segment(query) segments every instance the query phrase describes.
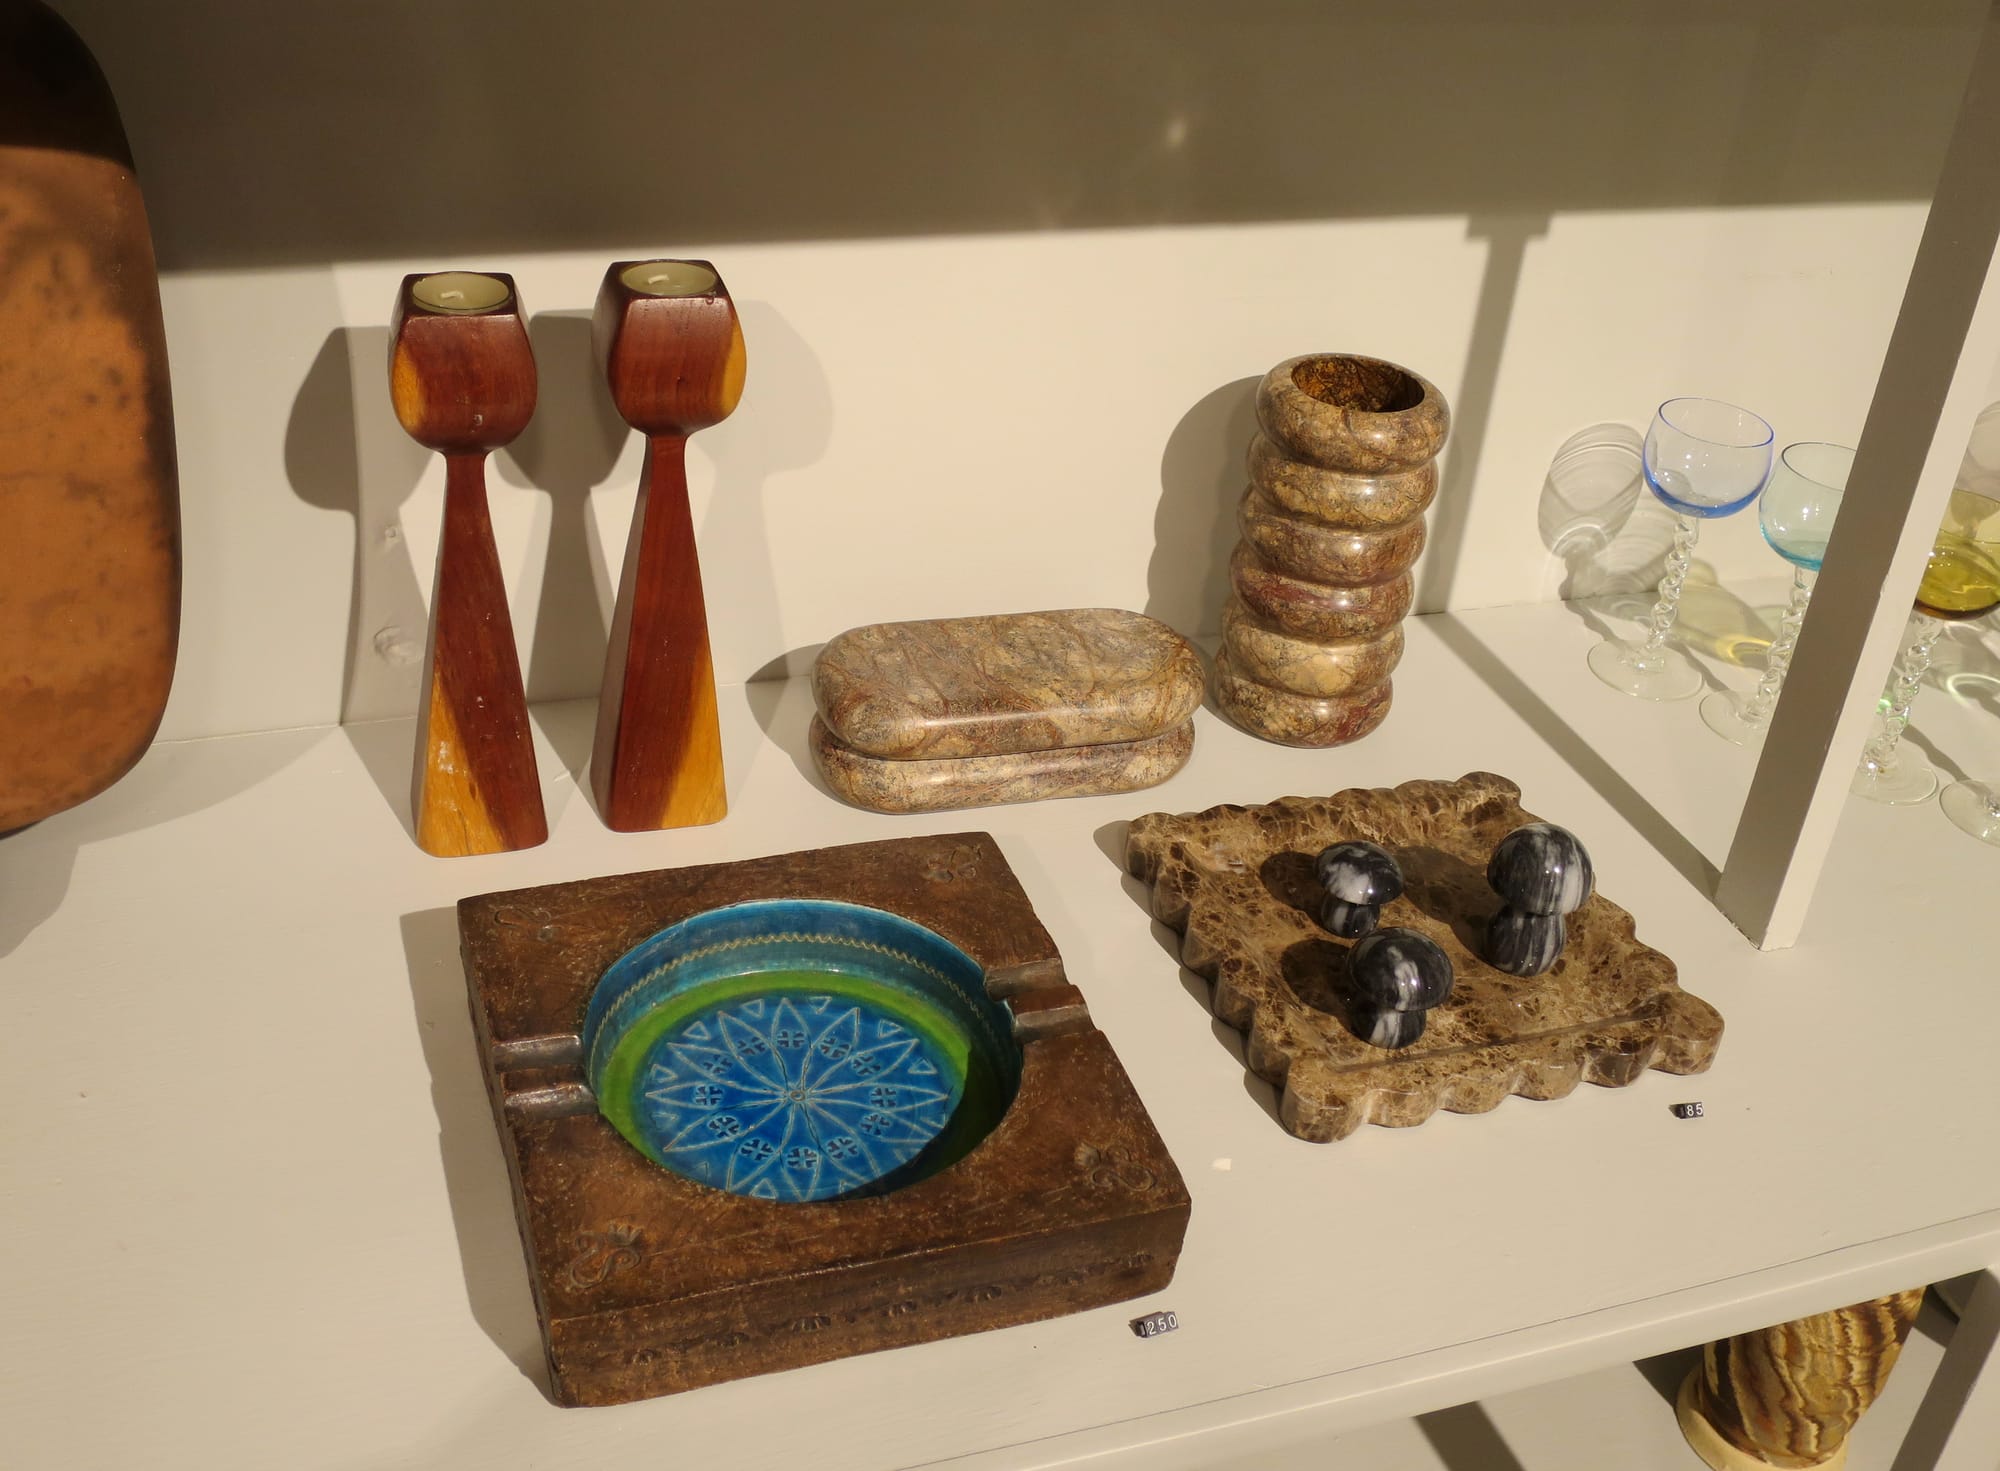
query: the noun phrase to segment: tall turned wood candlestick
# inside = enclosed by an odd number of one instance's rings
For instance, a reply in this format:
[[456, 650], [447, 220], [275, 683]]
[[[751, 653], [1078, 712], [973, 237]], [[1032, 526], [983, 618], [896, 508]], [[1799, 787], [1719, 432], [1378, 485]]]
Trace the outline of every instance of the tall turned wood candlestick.
[[1381, 723], [1391, 702], [1390, 674], [1403, 653], [1402, 621], [1413, 599], [1410, 569], [1425, 544], [1424, 512], [1437, 489], [1436, 458], [1448, 434], [1449, 410], [1436, 386], [1394, 364], [1357, 356], [1321, 355], [1291, 359], [1270, 370], [1258, 389], [1256, 409], [1260, 432], [1249, 447], [1249, 482], [1238, 516], [1242, 537], [1229, 567], [1233, 593], [1225, 607], [1213, 691], [1216, 707], [1242, 728], [1271, 741], [1310, 748], [1357, 740]]
[[401, 426], [419, 443], [446, 456], [447, 487], [422, 690], [412, 801], [417, 842], [436, 856], [461, 856], [529, 848], [546, 840], [547, 829], [519, 664], [486, 498], [484, 464], [487, 453], [515, 439], [531, 418], [536, 402], [536, 369], [514, 284], [509, 276], [455, 271], [404, 278], [391, 328], [391, 397]]
[[1677, 1404], [1678, 1421], [1691, 1446], [1714, 1471], [1756, 1471], [1766, 1467], [1834, 1470], [1846, 1462], [1848, 1438], [1860, 1417], [1882, 1392], [1921, 1304], [1924, 1289], [1919, 1288], [1707, 1344], [1700, 1364], [1684, 1382]]
[[685, 472], [686, 437], [727, 418], [740, 399], [745, 375], [745, 344], [731, 298], [718, 273], [706, 261], [659, 261], [613, 263], [599, 292], [594, 319], [595, 344], [615, 405], [626, 422], [648, 437], [647, 469], [639, 491], [609, 640], [591, 773], [600, 815], [614, 831], [642, 831], [713, 823], [727, 814], [720, 734], [705, 607]]

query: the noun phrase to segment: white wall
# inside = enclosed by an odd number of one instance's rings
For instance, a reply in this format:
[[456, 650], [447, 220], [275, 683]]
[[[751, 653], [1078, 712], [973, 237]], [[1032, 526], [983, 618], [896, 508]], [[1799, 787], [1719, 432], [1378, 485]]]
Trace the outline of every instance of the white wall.
[[[1420, 589], [1423, 607], [1468, 607], [1558, 596], [1568, 572], [1545, 548], [1543, 474], [1570, 432], [1606, 418], [1642, 426], [1658, 399], [1689, 391], [1736, 399], [1770, 416], [1783, 439], [1854, 436], [1893, 319], [1981, 8], [1976, 0], [1633, 3], [1449, 0], [1423, 7], [1289, 0], [1104, 0], [1083, 10], [1051, 0], [690, 7], [672, 0], [567, 6], [439, 0], [291, 7], [240, 0], [56, 0], [97, 52], [119, 96], [148, 192], [164, 275], [188, 536], [186, 622], [168, 737], [391, 714], [412, 707], [442, 475], [394, 426], [384, 394], [385, 320], [402, 273], [453, 266], [512, 270], [534, 317], [543, 410], [492, 476], [495, 517], [532, 695], [590, 693], [639, 460], [593, 379], [582, 320], [609, 258], [706, 253], [731, 283], [749, 339], [750, 385], [737, 417], [698, 438], [690, 463], [720, 678], [770, 673], [855, 622], [1092, 602], [1143, 607], [1191, 633], [1215, 630], [1253, 381], [1277, 360], [1306, 350], [1357, 350], [1395, 358], [1440, 384], [1459, 419]], [[1703, 539], [1720, 577], [1767, 574], [1773, 566], [1743, 519]]]
[[[639, 468], [637, 443], [612, 414], [589, 362], [587, 311], [608, 258], [678, 249], [716, 259], [740, 305], [752, 364], [741, 410], [695, 440], [690, 467], [719, 679], [741, 681], [862, 621], [1084, 604], [1142, 607], [1192, 634], [1216, 630], [1254, 379], [1296, 351], [1355, 350], [1391, 357], [1435, 379], [1460, 412], [1422, 587], [1427, 607], [1475, 607], [1556, 597], [1567, 569], [1547, 550], [1537, 511], [1551, 454], [1576, 429], [1607, 418], [1643, 427], [1654, 403], [1678, 392], [1712, 393], [1759, 409], [1786, 440], [1857, 435], [1923, 216], [1918, 205], [1852, 205], [1563, 217], [1500, 243], [1521, 268], [1502, 340], [1480, 313], [1495, 247], [1455, 219], [1125, 230], [792, 245], [612, 242], [593, 252], [170, 276], [166, 291], [184, 491], [187, 573], [183, 659], [167, 727], [171, 736], [380, 716], [412, 710], [442, 495], [442, 466], [401, 435], [386, 402], [386, 317], [404, 271], [444, 265], [503, 268], [516, 274], [538, 349], [542, 402], [535, 424], [490, 473], [495, 522], [532, 695], [547, 699], [591, 693]], [[1746, 517], [1708, 527], [1700, 552], [1723, 578], [1769, 575], [1775, 565]], [[1462, 397], [1471, 353], [1490, 385], [1485, 414]]]

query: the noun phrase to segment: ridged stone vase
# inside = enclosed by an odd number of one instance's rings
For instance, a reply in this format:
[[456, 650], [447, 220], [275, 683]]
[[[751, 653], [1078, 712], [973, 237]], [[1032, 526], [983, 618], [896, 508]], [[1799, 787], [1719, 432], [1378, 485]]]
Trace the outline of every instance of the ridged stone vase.
[[1436, 386], [1393, 363], [1355, 355], [1314, 355], [1287, 360], [1271, 370], [1257, 390], [1256, 414], [1260, 429], [1248, 449], [1249, 484], [1238, 512], [1241, 538], [1230, 563], [1231, 582], [1213, 688], [1216, 706], [1241, 728], [1270, 741], [1301, 747], [1327, 747], [1354, 741], [1379, 726], [1391, 704], [1391, 675], [1404, 649], [1401, 622], [1413, 601], [1411, 569], [1426, 541], [1424, 514], [1438, 486], [1436, 460], [1449, 432], [1449, 408]]

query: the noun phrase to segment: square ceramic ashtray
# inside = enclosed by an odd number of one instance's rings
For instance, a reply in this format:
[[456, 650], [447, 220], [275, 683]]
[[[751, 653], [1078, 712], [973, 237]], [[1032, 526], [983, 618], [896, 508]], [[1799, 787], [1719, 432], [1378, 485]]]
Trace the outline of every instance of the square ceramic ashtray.
[[556, 1399], [565, 1404], [614, 1403], [832, 1358], [1053, 1316], [1156, 1291], [1171, 1278], [1190, 1207], [1179, 1173], [1026, 896], [990, 836], [973, 833], [882, 842], [478, 896], [458, 906], [475, 1030], [508, 1164]]

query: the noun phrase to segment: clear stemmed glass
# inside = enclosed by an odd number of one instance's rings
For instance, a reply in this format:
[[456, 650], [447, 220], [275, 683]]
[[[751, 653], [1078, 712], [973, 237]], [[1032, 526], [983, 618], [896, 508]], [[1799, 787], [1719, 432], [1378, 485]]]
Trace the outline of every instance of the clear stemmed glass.
[[[1867, 744], [1851, 789], [1874, 801], [1902, 805], [1924, 802], [1938, 789], [1938, 777], [1925, 762], [1909, 758], [1901, 749], [1901, 737], [1909, 721], [1911, 705], [1930, 667], [1931, 648], [1947, 623], [1976, 618], [2000, 606], [2000, 501], [1965, 490], [1954, 490], [1918, 590], [1911, 641], [1882, 698], [1882, 728]], [[1966, 798], [1958, 798], [1953, 807], [1962, 807]]]
[[1702, 676], [1684, 652], [1668, 644], [1701, 520], [1725, 516], [1746, 508], [1763, 487], [1771, 470], [1774, 433], [1766, 421], [1734, 405], [1703, 397], [1668, 400], [1657, 409], [1644, 442], [1643, 464], [1645, 483], [1678, 516], [1675, 534], [1646, 637], [1638, 640], [1605, 639], [1590, 651], [1590, 670], [1611, 687], [1641, 698], [1664, 701], [1689, 697], [1702, 687]]
[[1813, 577], [1819, 570], [1855, 453], [1852, 448], [1817, 441], [1789, 445], [1782, 453], [1759, 502], [1759, 526], [1768, 544], [1794, 567], [1791, 596], [1768, 654], [1765, 670], [1755, 690], [1747, 696], [1725, 691], [1712, 692], [1701, 701], [1700, 715], [1711, 730], [1736, 744], [1748, 746], [1762, 739], [1781, 690], [1811, 594]]

